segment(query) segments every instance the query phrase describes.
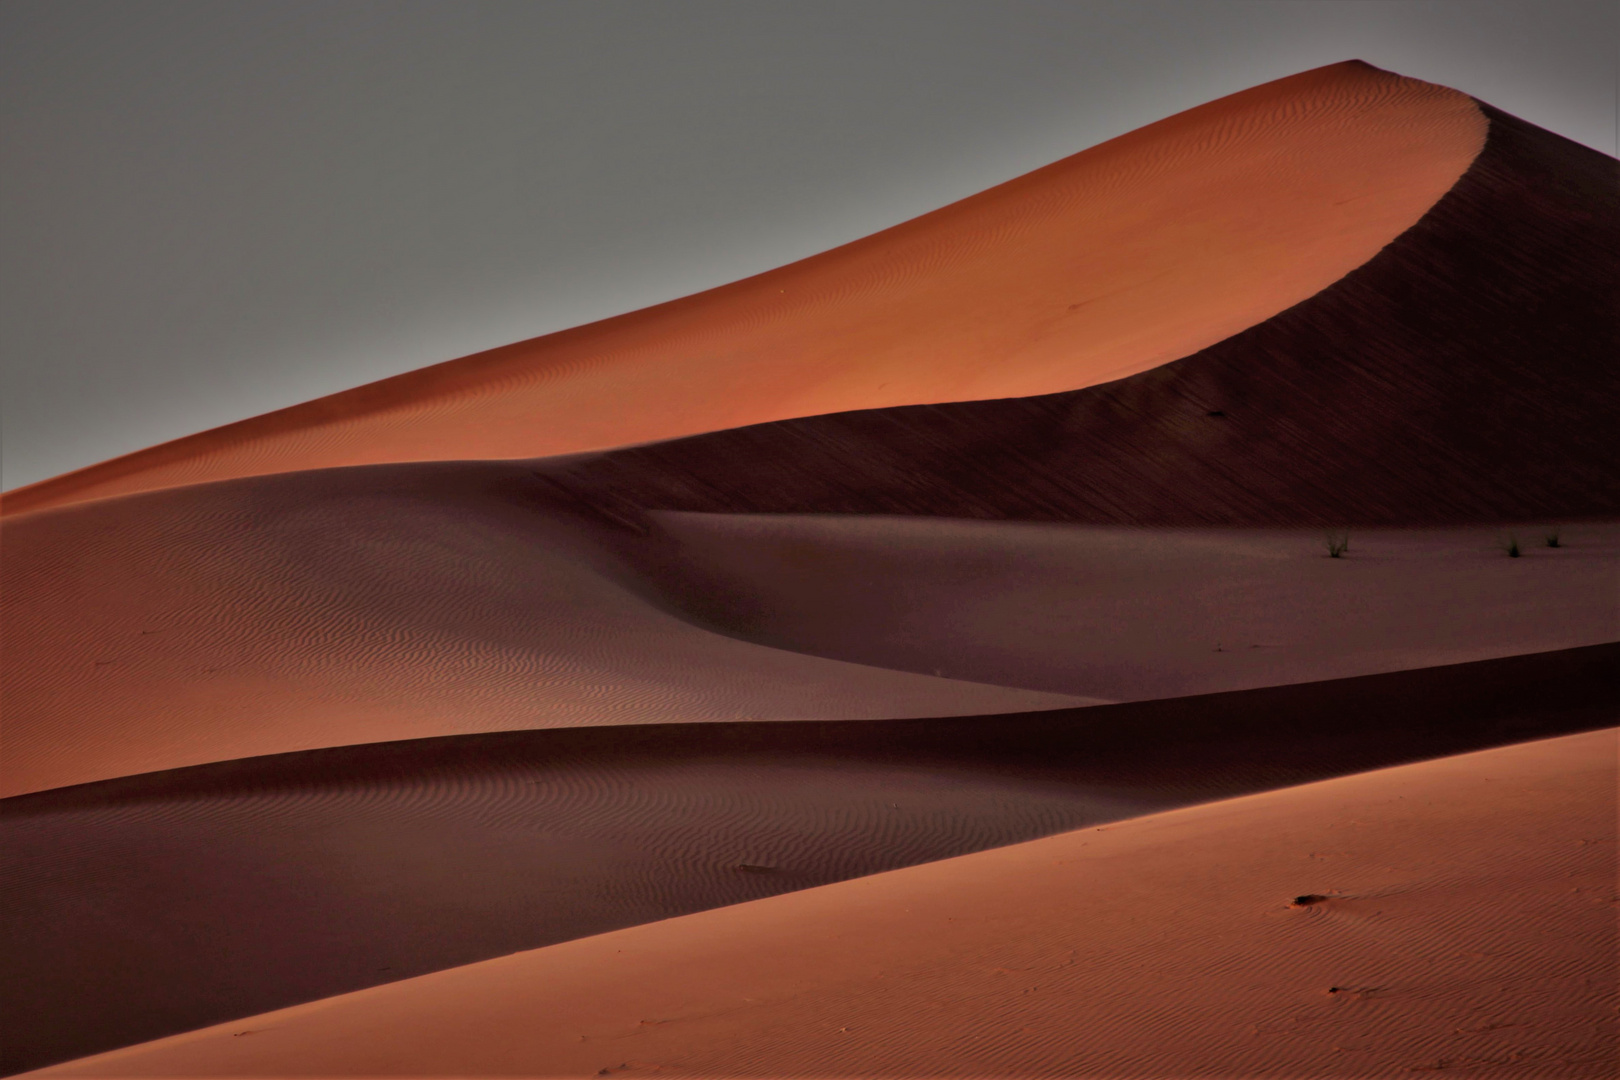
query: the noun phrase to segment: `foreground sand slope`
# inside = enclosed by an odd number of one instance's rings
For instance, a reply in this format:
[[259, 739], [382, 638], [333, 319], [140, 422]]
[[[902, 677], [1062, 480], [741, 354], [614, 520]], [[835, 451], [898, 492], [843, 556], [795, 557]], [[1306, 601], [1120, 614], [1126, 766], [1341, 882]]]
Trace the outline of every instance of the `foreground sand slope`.
[[318, 1002], [43, 1070], [48, 1076], [587, 1075], [826, 1076], [1387, 1076], [1432, 1071], [1452, 1075], [1610, 1077], [1616, 1065], [1616, 732], [1612, 729], [1431, 761], [1172, 812], [602, 935]]
[[0, 800], [0, 1074], [36, 1068], [399, 980], [629, 926], [1185, 806], [1396, 765], [1613, 725], [1620, 692], [1620, 644], [1290, 687], [1016, 715], [899, 720], [756, 722], [550, 728], [324, 749], [146, 774]]
[[213, 761], [328, 746], [518, 728], [692, 720], [845, 719], [1008, 712], [1089, 704], [1092, 699], [969, 683], [792, 653], [709, 632], [662, 610], [616, 576], [584, 525], [544, 502], [545, 488], [521, 467], [416, 465], [265, 477], [154, 493], [20, 517], [0, 525], [3, 671], [0, 795]]
[[1184, 112], [882, 233], [762, 275], [657, 307], [410, 373], [152, 448], [10, 493], [0, 505], [7, 514], [115, 494], [246, 475], [391, 461], [534, 457], [613, 447], [791, 417], [882, 406], [1039, 394], [1093, 385], [1185, 356], [1278, 313], [1340, 279], [1421, 218], [1473, 161], [1485, 138], [1485, 119], [1471, 99], [1454, 91], [1349, 61], [1276, 81]]

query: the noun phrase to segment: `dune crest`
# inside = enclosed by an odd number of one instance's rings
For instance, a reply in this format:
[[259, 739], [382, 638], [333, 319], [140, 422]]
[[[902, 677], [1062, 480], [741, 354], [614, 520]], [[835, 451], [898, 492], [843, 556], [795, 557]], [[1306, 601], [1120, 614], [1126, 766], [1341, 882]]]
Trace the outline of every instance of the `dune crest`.
[[826, 659], [740, 640], [701, 628], [650, 601], [602, 548], [591, 527], [546, 502], [547, 489], [525, 469], [507, 464], [416, 464], [253, 478], [64, 508], [0, 523], [0, 589], [8, 603], [0, 638], [5, 658], [0, 796], [234, 758], [358, 743], [540, 727], [705, 720], [882, 718], [971, 714], [1078, 706], [1097, 700]]
[[1095, 385], [1184, 357], [1271, 317], [1342, 278], [1415, 223], [1464, 174], [1485, 141], [1486, 120], [1471, 98], [1452, 90], [1349, 61], [1281, 79], [1178, 114], [886, 231], [753, 278], [630, 314], [441, 364], [168, 443], [7, 493], [0, 512], [17, 513], [121, 494], [249, 475], [400, 461], [532, 458], [611, 448], [788, 418], [868, 408], [1044, 394]]

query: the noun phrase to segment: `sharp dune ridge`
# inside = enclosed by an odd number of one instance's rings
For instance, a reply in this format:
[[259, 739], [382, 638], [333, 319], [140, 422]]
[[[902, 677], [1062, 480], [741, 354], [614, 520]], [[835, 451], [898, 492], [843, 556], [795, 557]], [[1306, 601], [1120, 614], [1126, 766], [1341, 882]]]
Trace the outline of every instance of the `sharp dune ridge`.
[[547, 503], [546, 489], [525, 470], [502, 465], [409, 465], [251, 478], [93, 503], [12, 519], [0, 526], [0, 584], [9, 608], [0, 630], [7, 668], [0, 695], [6, 715], [0, 791], [9, 794], [223, 759], [369, 741], [548, 726], [686, 720], [885, 718], [1075, 706], [1100, 699], [976, 683], [809, 656], [713, 633], [661, 607], [590, 526]]
[[1105, 384], [1053, 395], [854, 411], [757, 425], [558, 463], [550, 469], [581, 498], [611, 507], [721, 512], [910, 514], [1134, 525], [1427, 525], [1620, 515], [1620, 486], [1610, 420], [1620, 409], [1614, 357], [1620, 354], [1620, 165], [1613, 159], [1481, 104], [1491, 123], [1484, 148], [1450, 190], [1418, 222], [1345, 277], [1272, 317], [1187, 357]]
[[922, 720], [650, 725], [509, 732], [344, 747], [213, 764], [59, 789], [0, 801], [0, 907], [10, 914], [0, 946], [3, 1067], [21, 1070], [521, 950], [1195, 803], [1613, 723], [1620, 692], [1620, 644], [1304, 685], [1055, 712]]
[[67, 1076], [1174, 1076], [1611, 1075], [1615, 1062], [1615, 737], [1620, 715], [1620, 489], [1611, 428], [1620, 408], [1620, 176], [1616, 162], [1448, 89], [1350, 62], [1302, 73], [1190, 110], [864, 240], [723, 288], [397, 377], [149, 449], [0, 496], [0, 860], [1, 1069]]
[[410, 373], [168, 443], [4, 494], [0, 513], [11, 514], [132, 492], [250, 475], [398, 461], [529, 458], [604, 449], [778, 419], [863, 408], [1047, 393], [1119, 378], [1192, 353], [1272, 316], [1338, 280], [1420, 219], [1476, 158], [1487, 122], [1470, 98], [1451, 90], [1348, 61], [1269, 83], [1171, 117], [884, 232], [763, 275], [653, 308]]
[[0, 588], [9, 604], [0, 639], [9, 666], [0, 693], [6, 716], [0, 791], [12, 794], [218, 760], [372, 741], [542, 727], [676, 721], [823, 720], [1005, 713], [1313, 681], [1615, 641], [1620, 618], [1605, 597], [1620, 539], [1613, 525], [1569, 526], [1563, 549], [1516, 562], [1502, 558], [1492, 532], [1358, 536], [1353, 561], [1329, 561], [1312, 533], [1097, 531], [1062, 526], [867, 518], [741, 518], [697, 514], [650, 521], [644, 535], [578, 512], [523, 466], [469, 463], [366, 467], [243, 479], [106, 500], [25, 516], [1, 524]]
[[316, 1002], [41, 1070], [37, 1076], [596, 1075], [757, 1076], [1386, 1076], [1433, 1071], [1456, 1075], [1609, 1076], [1615, 1065], [1615, 729], [1611, 729], [1409, 765], [1160, 814], [605, 934]]

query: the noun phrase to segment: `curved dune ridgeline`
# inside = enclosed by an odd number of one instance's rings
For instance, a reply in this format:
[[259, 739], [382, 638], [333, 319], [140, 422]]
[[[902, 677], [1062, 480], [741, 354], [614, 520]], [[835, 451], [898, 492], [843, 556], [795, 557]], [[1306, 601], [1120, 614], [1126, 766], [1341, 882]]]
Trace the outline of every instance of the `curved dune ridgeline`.
[[1614, 923], [1616, 731], [1609, 729], [1387, 769], [1170, 812], [599, 935], [252, 1017], [41, 1071], [60, 1077], [483, 1076], [1099, 1076], [1388, 1077], [1426, 1072], [1571, 1078], [1612, 1076], [1616, 1063]]
[[25, 1069], [525, 949], [1185, 805], [1424, 758], [1610, 724], [1620, 685], [1620, 646], [1603, 646], [1322, 683], [1048, 713], [890, 721], [643, 725], [495, 733], [345, 747], [206, 765], [48, 791], [0, 801], [0, 903], [11, 916], [0, 943], [0, 1062]]
[[0, 697], [5, 713], [0, 789], [5, 795], [211, 761], [362, 742], [538, 727], [693, 720], [848, 719], [983, 713], [1080, 705], [1096, 700], [860, 665], [767, 647], [702, 629], [660, 606], [599, 540], [602, 531], [547, 502], [547, 487], [520, 466], [476, 464], [417, 464], [260, 477], [100, 501], [0, 523], [0, 589], [7, 606], [0, 633], [6, 663]]
[[1474, 160], [1484, 139], [1485, 119], [1471, 100], [1458, 92], [1350, 61], [1289, 77], [1186, 111], [889, 230], [756, 277], [638, 312], [442, 364], [165, 444], [5, 494], [0, 512], [16, 513], [118, 494], [250, 475], [400, 461], [528, 458], [610, 448], [791, 417], [863, 408], [1040, 394], [1097, 384], [1185, 356], [1271, 317], [1346, 275], [1423, 216]]
[[1451, 90], [1348, 62], [1277, 81], [1180, 114], [874, 236], [717, 290], [398, 377], [172, 442], [4, 495], [0, 513], [0, 1071], [67, 1076], [1191, 1076], [1614, 1075], [1615, 724], [1620, 722], [1620, 477], [1613, 434], [1620, 411], [1620, 165]]
[[929, 519], [659, 516], [642, 535], [609, 518], [581, 515], [527, 468], [509, 463], [414, 463], [243, 479], [65, 507], [0, 523], [4, 726], [0, 792], [13, 794], [219, 760], [357, 743], [527, 728], [693, 721], [864, 719], [999, 713], [1307, 682], [1593, 644], [1620, 638], [1609, 587], [1620, 550], [1620, 526], [1566, 527], [1562, 548], [1504, 559], [1491, 530], [1356, 535], [1352, 560], [1330, 560], [1313, 533], [1231, 530], [1189, 533]]
[[887, 513], [1149, 525], [1412, 525], [1620, 514], [1613, 418], [1620, 414], [1620, 167], [1613, 159], [1482, 105], [1491, 121], [1485, 148], [1455, 186], [1416, 224], [1363, 266], [1289, 310], [1186, 358], [1104, 385], [1057, 395], [850, 412], [784, 421], [620, 451], [554, 469], [582, 497], [608, 505], [703, 511]]

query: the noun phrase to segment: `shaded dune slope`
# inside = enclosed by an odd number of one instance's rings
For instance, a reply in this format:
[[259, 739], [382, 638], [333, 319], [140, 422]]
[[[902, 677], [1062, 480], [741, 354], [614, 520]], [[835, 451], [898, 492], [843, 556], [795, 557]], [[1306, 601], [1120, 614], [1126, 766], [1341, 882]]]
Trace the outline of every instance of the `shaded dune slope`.
[[638, 532], [561, 500], [548, 481], [512, 463], [414, 463], [227, 481], [64, 508], [0, 522], [4, 726], [0, 782], [8, 794], [218, 760], [353, 743], [535, 727], [692, 721], [862, 719], [1012, 712], [1320, 680], [1612, 641], [1620, 632], [1607, 592], [1620, 533], [1606, 525], [1564, 530], [1565, 547], [1506, 560], [1491, 534], [1357, 536], [1351, 560], [1329, 560], [1311, 534], [1110, 532], [1061, 525], [890, 519], [808, 519], [675, 515]]
[[704, 630], [657, 606], [597, 537], [604, 530], [550, 504], [545, 486], [522, 468], [506, 465], [415, 464], [262, 477], [146, 494], [18, 517], [0, 524], [0, 566], [3, 733], [0, 793], [9, 794], [217, 760], [360, 742], [532, 727], [690, 720], [847, 719], [999, 712], [1085, 704], [1087, 699], [875, 668], [766, 647]]
[[6, 864], [0, 968], [7, 1069], [23, 1069], [524, 949], [1192, 803], [1614, 722], [1620, 709], [1620, 646], [1605, 646], [1310, 685], [1047, 713], [928, 720], [664, 725], [536, 730], [346, 747], [199, 766], [22, 796], [0, 801], [0, 859]]
[[1615, 160], [1483, 105], [1491, 123], [1484, 149], [1454, 186], [1423, 217], [1364, 265], [1286, 311], [1189, 357], [1107, 384], [1055, 395], [858, 411], [781, 421], [619, 451], [552, 467], [581, 497], [626, 514], [633, 507], [704, 511], [887, 513], [1157, 525], [1424, 524], [1620, 514], [1620, 469], [1616, 469], [1612, 418], [1620, 413], [1620, 318], [1620, 175]]
[[894, 228], [777, 270], [667, 304], [428, 368], [172, 442], [5, 494], [0, 512], [15, 513], [119, 494], [249, 475], [400, 461], [527, 458], [609, 448], [790, 417], [870, 407], [1037, 394], [1092, 385], [1187, 355], [1280, 312], [1366, 261], [1440, 199], [1479, 152], [1486, 122], [1471, 100], [1457, 92], [1350, 61], [1278, 80], [1166, 119]]
[[1561, 1077], [1611, 1076], [1615, 1067], [1616, 731], [1610, 729], [1415, 764], [1161, 814], [600, 935], [234, 1022], [46, 1070], [56, 1076], [554, 1075], [851, 1076], [895, 1075], [1381, 1077], [1413, 1073]]
[[872, 665], [1121, 701], [1189, 695], [1409, 669], [1620, 640], [1620, 606], [1615, 603], [1616, 568], [1620, 565], [1620, 521], [1563, 526], [1557, 549], [1544, 545], [1548, 529], [1516, 529], [1524, 554], [1513, 560], [1502, 551], [1515, 529], [1357, 530], [1343, 559], [1328, 559], [1321, 533], [1278, 529], [1159, 529], [917, 517], [834, 515], [739, 515], [660, 512], [646, 538], [623, 548], [648, 581], [696, 621], [762, 644]]

